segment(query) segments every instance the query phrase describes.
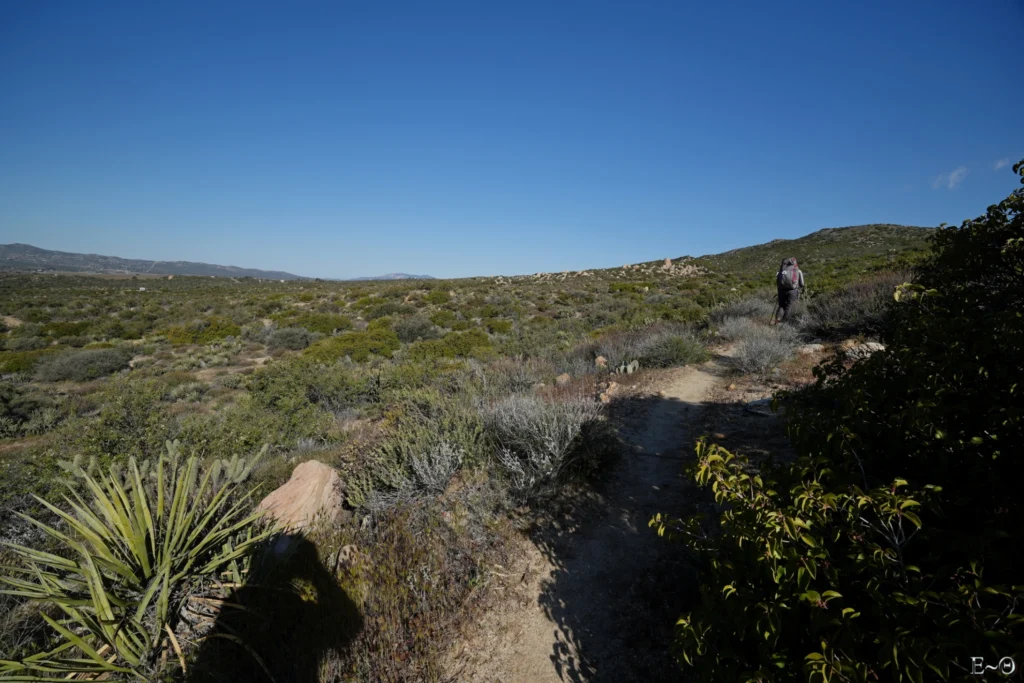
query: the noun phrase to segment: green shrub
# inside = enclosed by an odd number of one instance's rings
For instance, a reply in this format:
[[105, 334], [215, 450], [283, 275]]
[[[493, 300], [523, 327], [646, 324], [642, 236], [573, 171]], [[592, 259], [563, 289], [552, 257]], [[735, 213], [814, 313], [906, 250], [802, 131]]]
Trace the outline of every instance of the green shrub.
[[17, 352], [34, 351], [44, 349], [50, 346], [50, 343], [45, 339], [38, 337], [15, 336], [7, 339], [4, 348], [9, 351]]
[[416, 342], [409, 347], [410, 357], [417, 360], [424, 360], [434, 358], [479, 357], [486, 356], [491, 348], [491, 340], [483, 330], [474, 329], [463, 332], [452, 332], [437, 340]]
[[613, 282], [609, 284], [608, 292], [613, 294], [620, 293], [641, 293], [646, 292], [654, 288], [655, 284], [651, 282]]
[[328, 363], [334, 362], [344, 357], [348, 357], [357, 362], [364, 362], [372, 355], [389, 357], [400, 348], [401, 342], [393, 331], [386, 329], [368, 329], [361, 332], [351, 332], [321, 340], [308, 347], [305, 352], [306, 356], [319, 362]]
[[418, 316], [405, 318], [398, 321], [394, 324], [393, 328], [399, 339], [403, 342], [414, 342], [420, 340], [427, 340], [434, 339], [440, 336], [440, 332], [431, 320]]
[[207, 345], [229, 337], [241, 337], [241, 328], [228, 319], [215, 316], [197, 321], [185, 326], [175, 326], [168, 329], [165, 335], [171, 344], [188, 344]]
[[289, 316], [276, 315], [272, 317], [281, 327], [296, 328], [303, 328], [307, 330], [325, 335], [329, 335], [352, 329], [353, 325], [351, 320], [345, 316], [326, 313], [303, 312], [298, 314]]
[[[702, 680], [756, 681], [775, 680], [923, 680], [924, 670], [947, 679], [952, 664], [969, 664], [969, 656], [1014, 652], [1015, 645], [1004, 637], [985, 638], [979, 627], [983, 622], [994, 628], [1001, 615], [980, 610], [973, 604], [984, 585], [977, 573], [966, 571], [951, 576], [929, 564], [913, 539], [936, 512], [934, 488], [912, 489], [905, 480], [881, 481], [876, 488], [863, 490], [832, 468], [827, 457], [802, 458], [794, 465], [758, 473], [746, 459], [701, 442], [694, 471], [697, 483], [714, 489], [716, 502], [725, 509], [717, 523], [699, 515], [683, 521], [656, 516], [650, 523], [663, 535], [682, 537], [698, 552], [701, 600], [698, 607], [678, 621], [678, 654]], [[993, 586], [992, 602], [1011, 603], [1006, 589]]]
[[430, 315], [430, 321], [439, 327], [451, 328], [458, 319], [457, 315], [453, 312], [448, 310], [441, 310], [435, 312]]
[[268, 342], [268, 346], [272, 349], [303, 350], [313, 342], [314, 338], [313, 334], [309, 330], [299, 327], [290, 327], [274, 331], [270, 336]]
[[127, 368], [132, 353], [122, 349], [82, 349], [84, 350], [66, 351], [50, 356], [38, 364], [35, 374], [39, 380], [52, 382], [69, 380], [78, 381], [86, 381], [99, 378]]
[[52, 322], [42, 326], [42, 333], [53, 338], [77, 336], [83, 335], [90, 327], [90, 322], [86, 321], [78, 322]]
[[441, 289], [433, 289], [425, 297], [426, 302], [433, 305], [442, 305], [448, 302], [451, 298], [448, 292]]
[[511, 332], [514, 324], [510, 320], [496, 319], [492, 318], [484, 320], [484, 324], [490, 334], [507, 334]]
[[710, 359], [710, 354], [703, 344], [692, 331], [686, 328], [665, 328], [652, 331], [636, 344], [634, 348], [636, 359], [640, 361], [642, 367], [656, 367], [661, 368], [701, 363]]
[[104, 460], [121, 460], [133, 455], [142, 459], [158, 456], [162, 452], [165, 442], [174, 436], [174, 424], [161, 405], [165, 385], [154, 380], [137, 378], [130, 376], [114, 377], [97, 398], [100, 409], [98, 415], [68, 420], [58, 431], [58, 450], [69, 455], [95, 456]]
[[17, 352], [0, 352], [0, 372], [15, 374], [24, 374], [31, 373], [39, 362], [48, 356], [58, 352], [58, 349], [47, 348], [38, 350]]
[[394, 316], [409, 315], [415, 313], [415, 307], [392, 301], [387, 301], [375, 304], [368, 307], [364, 310], [364, 316], [370, 320], [387, 316]]

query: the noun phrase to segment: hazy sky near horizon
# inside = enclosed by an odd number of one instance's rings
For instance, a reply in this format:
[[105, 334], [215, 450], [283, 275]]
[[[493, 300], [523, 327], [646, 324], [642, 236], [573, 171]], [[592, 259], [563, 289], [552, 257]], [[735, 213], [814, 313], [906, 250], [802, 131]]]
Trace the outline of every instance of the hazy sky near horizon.
[[163, 260], [189, 260], [343, 278], [398, 271], [446, 277], [574, 270], [721, 251], [838, 226], [882, 222], [931, 226], [975, 216], [1019, 186], [1010, 166], [1024, 156], [1024, 98], [1017, 52], [1024, 29], [1024, 3], [1019, 0], [718, 3], [588, 0], [493, 2], [216, 1], [154, 2], [0, 2], [0, 243], [23, 242], [44, 248]]

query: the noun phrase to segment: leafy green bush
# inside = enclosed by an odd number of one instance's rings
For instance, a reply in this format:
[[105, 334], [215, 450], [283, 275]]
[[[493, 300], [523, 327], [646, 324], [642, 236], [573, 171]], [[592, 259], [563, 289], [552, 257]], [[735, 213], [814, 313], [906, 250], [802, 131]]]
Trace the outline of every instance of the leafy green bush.
[[698, 551], [701, 604], [678, 622], [678, 654], [704, 681], [857, 680], [924, 680], [924, 672], [947, 679], [952, 664], [969, 665], [969, 657], [989, 652], [1012, 653], [1016, 645], [1003, 636], [985, 644], [979, 623], [995, 628], [1001, 613], [978, 609], [974, 604], [983, 588], [995, 591], [992, 599], [1008, 607], [1013, 600], [1005, 588], [985, 586], [976, 572], [965, 570], [951, 576], [929, 563], [914, 539], [937, 510], [934, 487], [914, 490], [904, 480], [880, 481], [876, 488], [864, 490], [830, 467], [828, 457], [802, 458], [794, 466], [757, 472], [746, 459], [701, 442], [694, 476], [700, 485], [713, 488], [716, 502], [724, 509], [717, 524], [700, 515], [681, 521], [658, 516], [650, 522], [663, 535], [683, 537]]
[[701, 341], [691, 329], [684, 327], [675, 327], [667, 326], [650, 328], [642, 338], [636, 342], [633, 348], [635, 359], [640, 361], [642, 367], [672, 367], [704, 362], [710, 358], [710, 354]]
[[196, 321], [186, 326], [175, 326], [168, 329], [165, 335], [171, 344], [192, 344], [207, 345], [228, 337], [240, 337], [242, 328], [227, 319], [215, 316]]
[[58, 352], [58, 349], [47, 348], [38, 350], [17, 352], [0, 352], [0, 372], [15, 374], [26, 374], [31, 373], [39, 362], [48, 356]]
[[414, 307], [404, 304], [392, 301], [386, 301], [381, 303], [377, 303], [368, 307], [364, 311], [365, 317], [370, 320], [387, 316], [397, 316], [413, 314], [416, 310]]
[[19, 352], [40, 350], [49, 347], [50, 343], [45, 339], [39, 337], [29, 336], [17, 336], [7, 339], [4, 348], [9, 351]]
[[319, 362], [328, 363], [347, 357], [357, 362], [364, 362], [372, 355], [389, 357], [400, 348], [401, 343], [397, 335], [391, 329], [370, 328], [361, 332], [351, 332], [317, 341], [305, 350], [306, 356]]
[[42, 381], [86, 381], [99, 378], [127, 368], [132, 352], [121, 349], [82, 349], [84, 350], [66, 351], [48, 357], [37, 365], [36, 377]]
[[42, 327], [42, 333], [48, 336], [56, 338], [82, 335], [90, 328], [91, 324], [89, 321], [80, 321], [78, 322], [54, 322], [48, 323]]
[[483, 323], [489, 333], [494, 334], [507, 334], [511, 332], [513, 328], [513, 323], [509, 320], [490, 318], [483, 321]]
[[452, 328], [453, 325], [458, 319], [457, 315], [453, 312], [448, 310], [439, 310], [430, 315], [430, 321], [439, 327]]
[[135, 378], [129, 375], [114, 377], [96, 399], [100, 406], [98, 415], [73, 419], [65, 423], [58, 431], [58, 450], [68, 455], [80, 454], [102, 458], [104, 461], [124, 459], [133, 455], [140, 458], [148, 458], [158, 456], [167, 440], [172, 438], [174, 427], [170, 416], [161, 408], [164, 386], [155, 380]]
[[309, 346], [314, 340], [314, 335], [308, 330], [301, 327], [290, 327], [274, 331], [269, 337], [268, 346], [272, 349], [302, 350]]
[[303, 328], [307, 330], [325, 335], [329, 335], [353, 329], [353, 322], [345, 316], [326, 313], [303, 312], [292, 315], [276, 315], [271, 317], [282, 327], [289, 328]]
[[426, 295], [425, 299], [427, 303], [435, 305], [442, 305], [448, 302], [451, 297], [447, 291], [440, 289], [433, 289]]
[[431, 320], [418, 316], [408, 318], [404, 318], [394, 323], [393, 328], [399, 339], [403, 342], [412, 342], [420, 340], [427, 340], [434, 339], [440, 336], [440, 332]]
[[436, 358], [455, 358], [482, 357], [487, 356], [491, 348], [491, 340], [483, 330], [474, 329], [463, 332], [452, 332], [437, 340], [416, 342], [409, 347], [410, 357], [417, 360], [424, 360]]

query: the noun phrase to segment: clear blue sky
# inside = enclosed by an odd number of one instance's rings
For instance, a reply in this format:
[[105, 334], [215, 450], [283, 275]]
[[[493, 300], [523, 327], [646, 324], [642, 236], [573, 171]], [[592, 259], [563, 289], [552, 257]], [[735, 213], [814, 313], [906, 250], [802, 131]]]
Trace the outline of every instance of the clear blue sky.
[[1024, 5], [1020, 0], [732, 2], [570, 0], [489, 2], [292, 1], [194, 2], [11, 0], [0, 4], [0, 243], [23, 242], [51, 249], [280, 269], [311, 276], [350, 277], [400, 271], [449, 277], [559, 271], [717, 252], [830, 227], [876, 222], [934, 225], [974, 216], [1018, 186], [1008, 165], [1024, 156], [1024, 94], [1019, 67]]

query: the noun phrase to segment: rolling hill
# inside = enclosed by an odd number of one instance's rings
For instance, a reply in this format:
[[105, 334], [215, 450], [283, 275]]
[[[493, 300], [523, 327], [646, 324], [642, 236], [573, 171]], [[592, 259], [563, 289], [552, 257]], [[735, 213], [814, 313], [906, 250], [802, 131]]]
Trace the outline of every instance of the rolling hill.
[[309, 279], [291, 273], [184, 261], [155, 261], [136, 259], [126, 259], [118, 257], [47, 250], [29, 245], [14, 243], [0, 246], [0, 271], [17, 272], [68, 272], [106, 274], [132, 274], [177, 275], [232, 277], [248, 277], [283, 280]]

